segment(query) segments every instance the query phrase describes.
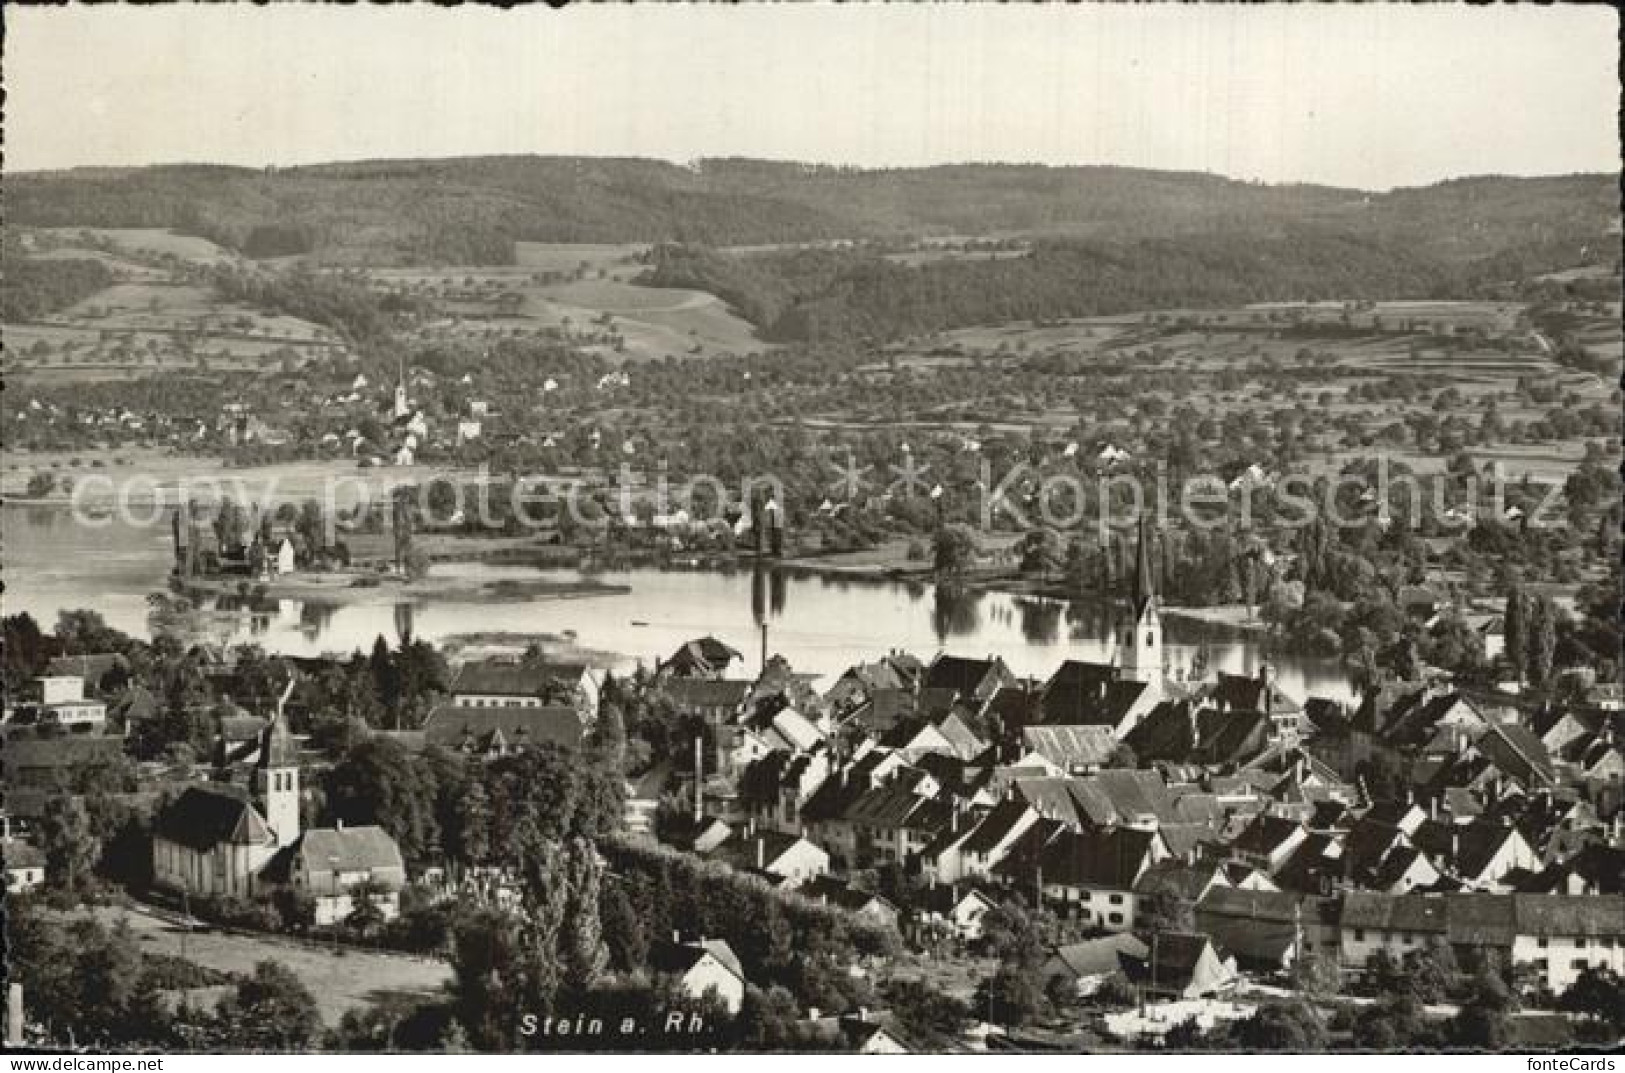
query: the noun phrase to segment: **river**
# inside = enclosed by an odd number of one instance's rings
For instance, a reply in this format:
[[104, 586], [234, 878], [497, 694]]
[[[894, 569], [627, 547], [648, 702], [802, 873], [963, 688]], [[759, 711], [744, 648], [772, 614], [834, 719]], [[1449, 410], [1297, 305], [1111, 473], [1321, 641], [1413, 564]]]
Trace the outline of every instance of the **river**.
[[[478, 632], [562, 633], [573, 630], [580, 645], [619, 654], [622, 668], [663, 659], [688, 639], [711, 633], [742, 651], [753, 668], [760, 654], [760, 623], [767, 623], [767, 647], [801, 670], [829, 676], [898, 647], [927, 659], [939, 650], [967, 656], [999, 655], [1018, 674], [1047, 678], [1063, 659], [1110, 660], [1113, 612], [1103, 607], [997, 594], [953, 598], [928, 585], [743, 570], [731, 573], [636, 568], [592, 572], [597, 580], [629, 586], [631, 592], [564, 600], [488, 602], [447, 599], [334, 607], [293, 600], [270, 601], [261, 614], [243, 615], [224, 640], [258, 643], [270, 651], [302, 656], [369, 648], [380, 634], [393, 643], [404, 629], [428, 641]], [[63, 609], [92, 608], [120, 631], [147, 636], [147, 594], [163, 589], [172, 557], [167, 526], [141, 528], [110, 518], [100, 528], [75, 522], [67, 510], [7, 505], [4, 509], [5, 613], [29, 612], [48, 630]], [[1264, 659], [1256, 635], [1170, 616], [1164, 622], [1170, 671], [1177, 677], [1204, 648], [1210, 671], [1255, 673]], [[1353, 693], [1336, 662], [1283, 655], [1271, 659], [1283, 688], [1301, 700], [1311, 695], [1350, 699]], [[436, 565], [432, 571], [492, 577], [578, 579], [582, 572], [470, 563]]]

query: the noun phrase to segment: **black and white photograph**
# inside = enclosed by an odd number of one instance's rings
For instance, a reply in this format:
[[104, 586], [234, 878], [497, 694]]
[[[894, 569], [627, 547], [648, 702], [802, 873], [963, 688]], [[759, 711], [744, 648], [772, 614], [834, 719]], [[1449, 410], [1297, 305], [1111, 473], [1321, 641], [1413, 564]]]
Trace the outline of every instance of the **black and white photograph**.
[[1622, 279], [1619, 15], [1608, 5], [807, 3], [5, 5], [0, 434], [5, 1041], [8, 1069], [188, 1070], [200, 1055], [444, 1055], [460, 1069], [522, 1052], [600, 1066], [620, 1055], [1087, 1055], [1110, 1066], [1198, 1064], [1244, 1054], [1529, 1055], [1528, 1069], [1612, 1070], [1625, 1040], [1625, 684], [1621, 629]]

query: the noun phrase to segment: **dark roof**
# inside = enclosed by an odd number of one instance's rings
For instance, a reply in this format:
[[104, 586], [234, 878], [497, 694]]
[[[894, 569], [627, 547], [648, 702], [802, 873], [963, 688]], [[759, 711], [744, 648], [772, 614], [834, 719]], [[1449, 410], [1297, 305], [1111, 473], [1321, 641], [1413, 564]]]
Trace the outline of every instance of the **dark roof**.
[[882, 689], [903, 689], [908, 684], [898, 666], [887, 658], [873, 662], [856, 664], [850, 667], [842, 674], [840, 681], [851, 681], [869, 693]]
[[1491, 723], [1485, 732], [1476, 741], [1475, 746], [1497, 769], [1528, 785], [1550, 785], [1554, 780], [1552, 762], [1546, 746], [1527, 728], [1521, 725]]
[[247, 800], [224, 788], [194, 786], [189, 788], [158, 816], [154, 829], [155, 836], [204, 852], [220, 844], [251, 845], [275, 844], [275, 836], [261, 815]]
[[1344, 927], [1445, 935], [1451, 943], [1466, 945], [1509, 945], [1515, 936], [1586, 937], [1625, 937], [1625, 897], [1614, 895], [1585, 895], [1579, 896], [1528, 894], [1503, 895], [1475, 893], [1439, 895], [1390, 895], [1352, 891], [1344, 897], [1340, 924]]
[[1121, 970], [1120, 954], [1143, 958], [1149, 952], [1146, 944], [1128, 931], [1055, 947], [1051, 951], [1051, 964], [1066, 971], [1075, 978], [1083, 978], [1115, 974]]
[[1001, 875], [1025, 878], [1033, 875], [1048, 844], [1068, 828], [1058, 821], [1046, 818], [1040, 818], [1029, 826], [1008, 846], [1004, 859], [994, 866], [994, 871]]
[[1473, 878], [1482, 874], [1496, 854], [1517, 831], [1514, 827], [1489, 820], [1478, 820], [1468, 824], [1445, 823], [1429, 820], [1420, 825], [1411, 838], [1414, 844], [1445, 869], [1452, 871], [1464, 878]]
[[1147, 864], [1157, 839], [1156, 833], [1129, 828], [1109, 828], [1062, 832], [1046, 847], [1040, 859], [1045, 883], [1116, 890], [1132, 890], [1140, 873]]
[[926, 670], [921, 683], [923, 688], [938, 688], [951, 689], [957, 694], [964, 696], [974, 695], [987, 681], [990, 675], [1001, 672], [1008, 676], [1001, 661], [995, 658], [977, 659], [945, 655], [938, 656]]
[[1140, 762], [1166, 761], [1183, 764], [1189, 760], [1194, 738], [1193, 733], [1198, 717], [1194, 699], [1160, 701], [1125, 734], [1124, 741]]
[[1342, 736], [1347, 734], [1351, 726], [1350, 716], [1344, 705], [1340, 701], [1319, 697], [1309, 697], [1304, 704], [1304, 713], [1317, 732], [1331, 736]]
[[743, 982], [745, 978], [739, 960], [727, 943], [720, 939], [705, 939], [695, 942], [674, 943], [667, 941], [661, 941], [654, 944], [649, 957], [650, 966], [655, 972], [681, 976], [693, 969], [708, 953]]
[[879, 894], [851, 886], [834, 876], [821, 875], [813, 878], [799, 888], [796, 893], [813, 901], [824, 902], [851, 912], [858, 912], [874, 904], [896, 913], [896, 907]]
[[1260, 814], [1247, 826], [1233, 844], [1235, 851], [1262, 854], [1270, 854], [1288, 842], [1294, 834], [1302, 830], [1302, 825], [1295, 821], [1267, 814]]
[[680, 708], [741, 708], [751, 690], [751, 683], [747, 681], [683, 677], [675, 677], [662, 684], [662, 691]]
[[452, 694], [492, 695], [528, 697], [538, 696], [549, 680], [557, 675], [539, 666], [497, 661], [470, 661], [460, 668], [450, 688]]
[[1122, 678], [1114, 665], [1068, 659], [1060, 665], [1043, 688], [1039, 704], [1039, 720], [1049, 724], [1086, 724], [1116, 726], [1147, 687], [1145, 683]]
[[707, 636], [686, 642], [681, 646], [661, 665], [661, 669], [680, 674], [708, 674], [722, 672], [732, 661], [743, 661], [741, 653], [714, 637]]
[[[1207, 935], [1188, 933], [1161, 932], [1151, 952], [1140, 958], [1125, 955], [1122, 960], [1124, 967], [1131, 979], [1145, 979], [1148, 975], [1153, 977], [1160, 987], [1175, 987], [1190, 982], [1204, 953], [1212, 944]], [[1154, 971], [1150, 968], [1154, 959]]]
[[1417, 746], [1427, 743], [1442, 720], [1458, 705], [1464, 706], [1481, 719], [1477, 706], [1460, 693], [1428, 689], [1410, 693], [1399, 699], [1388, 711], [1382, 735], [1390, 744]]
[[995, 805], [969, 835], [962, 847], [963, 851], [969, 853], [987, 853], [1004, 841], [1028, 812], [1030, 807], [1024, 802], [1012, 800], [1004, 800]]
[[753, 833], [737, 828], [710, 855], [725, 861], [735, 868], [741, 870], [756, 869], [759, 850], [763, 867], [769, 870], [786, 853], [803, 840], [798, 836], [759, 826]]
[[872, 789], [850, 804], [843, 816], [847, 821], [869, 827], [885, 829], [902, 829], [935, 831], [947, 825], [951, 818], [951, 807], [944, 802], [922, 797], [903, 785], [889, 784]]
[[1209, 693], [1222, 708], [1256, 711], [1267, 711], [1277, 716], [1303, 712], [1302, 705], [1279, 689], [1272, 681], [1262, 676], [1238, 675], [1220, 672]]
[[1220, 712], [1207, 711], [1200, 713], [1198, 721], [1201, 737], [1190, 755], [1193, 762], [1210, 765], [1231, 765], [1243, 763], [1254, 758], [1267, 747], [1270, 728], [1270, 716], [1259, 710], [1232, 709]]
[[507, 749], [550, 743], [571, 748], [580, 747], [583, 737], [583, 728], [579, 714], [573, 707], [565, 705], [518, 707], [475, 707], [445, 704], [432, 710], [423, 726], [426, 742], [452, 749], [470, 749], [483, 752], [498, 744]]
[[1155, 862], [1140, 876], [1135, 888], [1142, 894], [1164, 891], [1172, 892], [1185, 901], [1196, 902], [1213, 882], [1219, 866], [1212, 862], [1189, 864], [1177, 858], [1170, 858]]

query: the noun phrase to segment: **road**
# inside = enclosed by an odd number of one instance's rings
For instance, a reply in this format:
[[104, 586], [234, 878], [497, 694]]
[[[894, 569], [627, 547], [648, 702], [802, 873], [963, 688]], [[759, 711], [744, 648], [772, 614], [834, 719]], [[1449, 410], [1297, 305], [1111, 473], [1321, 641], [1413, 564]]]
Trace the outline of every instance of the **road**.
[[325, 1024], [336, 1025], [347, 1010], [361, 1008], [384, 996], [405, 994], [427, 996], [439, 993], [452, 977], [451, 965], [441, 960], [393, 954], [350, 951], [335, 952], [329, 948], [262, 935], [235, 934], [213, 931], [184, 936], [181, 929], [156, 913], [139, 906], [127, 910], [120, 907], [97, 907], [93, 912], [107, 926], [125, 919], [143, 951], [181, 956], [183, 937], [188, 960], [222, 972], [251, 973], [256, 963], [270, 959], [293, 971], [316, 998]]

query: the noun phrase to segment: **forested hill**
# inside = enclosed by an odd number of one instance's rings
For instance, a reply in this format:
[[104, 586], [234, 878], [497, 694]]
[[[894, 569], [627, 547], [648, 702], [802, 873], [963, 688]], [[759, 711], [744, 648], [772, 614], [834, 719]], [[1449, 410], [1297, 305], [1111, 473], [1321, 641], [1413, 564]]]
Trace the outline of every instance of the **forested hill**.
[[862, 250], [807, 250], [737, 253], [680, 245], [657, 246], [645, 283], [701, 289], [717, 294], [776, 342], [833, 339], [884, 341], [968, 325], [1077, 317], [1183, 306], [1231, 306], [1258, 301], [1450, 297], [1474, 289], [1472, 270], [1447, 266], [1391, 245], [1334, 231], [1308, 229], [1268, 235], [1231, 231], [1134, 240], [1060, 239], [1039, 241], [1021, 257], [970, 257], [911, 268]]
[[1278, 235], [1303, 227], [1335, 230], [1363, 240], [1403, 244], [1412, 255], [1458, 264], [1532, 246], [1579, 247], [1618, 229], [1618, 182], [1606, 174], [1531, 179], [1477, 178], [1382, 194], [1312, 186], [1265, 186], [1207, 175], [1122, 168], [977, 165], [871, 170], [728, 159], [683, 166], [642, 159], [506, 157], [340, 164], [265, 170], [203, 165], [14, 174], [6, 178], [6, 208], [11, 224], [41, 226], [164, 227], [208, 238], [253, 257], [309, 252], [331, 261], [501, 264], [513, 258], [513, 242], [675, 242], [713, 246], [952, 235], [1066, 236], [1126, 242], [1210, 232]]

